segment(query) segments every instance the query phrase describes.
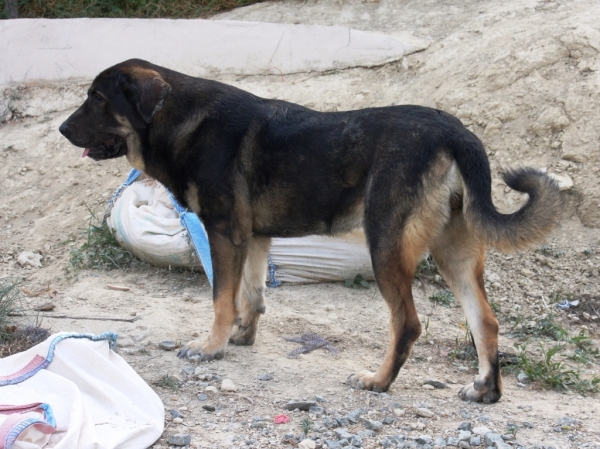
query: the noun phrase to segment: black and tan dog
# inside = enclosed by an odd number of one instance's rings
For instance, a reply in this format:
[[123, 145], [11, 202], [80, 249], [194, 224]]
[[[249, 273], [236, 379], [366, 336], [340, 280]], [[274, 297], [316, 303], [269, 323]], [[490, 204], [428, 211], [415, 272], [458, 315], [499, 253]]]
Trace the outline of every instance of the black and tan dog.
[[494, 402], [503, 394], [498, 362], [498, 323], [488, 303], [483, 278], [486, 246], [505, 251], [521, 250], [541, 241], [556, 225], [563, 207], [556, 184], [548, 177], [532, 169], [519, 169], [503, 174], [509, 187], [529, 195], [527, 203], [514, 214], [500, 214], [491, 201], [491, 172], [483, 144], [457, 120], [443, 111], [417, 106], [398, 106], [323, 114], [289, 102], [264, 99], [219, 82], [191, 77], [139, 60], [130, 60], [105, 70], [94, 80], [83, 105], [61, 125], [60, 130], [74, 145], [86, 148], [83, 154], [97, 160], [126, 156], [131, 165], [163, 183], [182, 204], [198, 214], [207, 229], [214, 268], [214, 322], [207, 342], [191, 341], [178, 352], [181, 357], [199, 355], [203, 361], [223, 357], [228, 341], [243, 345], [253, 344], [260, 314], [264, 313], [264, 291], [270, 238], [341, 233], [364, 225], [376, 280], [390, 310], [390, 340], [385, 358], [376, 372], [361, 371], [348, 378], [353, 387], [386, 391], [395, 379], [422, 330], [410, 289], [419, 258], [428, 250], [464, 309], [479, 355], [479, 376], [459, 393], [464, 400]]

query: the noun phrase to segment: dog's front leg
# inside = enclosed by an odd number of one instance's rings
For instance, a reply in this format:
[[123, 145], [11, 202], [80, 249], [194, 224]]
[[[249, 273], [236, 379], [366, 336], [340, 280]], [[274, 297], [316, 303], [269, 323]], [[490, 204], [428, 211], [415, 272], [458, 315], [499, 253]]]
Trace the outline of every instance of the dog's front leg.
[[177, 357], [186, 357], [199, 356], [201, 361], [206, 361], [222, 358], [238, 314], [236, 308], [235, 299], [239, 290], [244, 263], [247, 256], [247, 244], [235, 245], [229, 237], [211, 229], [207, 229], [210, 243], [214, 277], [213, 290], [214, 321], [207, 342], [203, 344], [198, 340], [191, 341], [181, 348]]

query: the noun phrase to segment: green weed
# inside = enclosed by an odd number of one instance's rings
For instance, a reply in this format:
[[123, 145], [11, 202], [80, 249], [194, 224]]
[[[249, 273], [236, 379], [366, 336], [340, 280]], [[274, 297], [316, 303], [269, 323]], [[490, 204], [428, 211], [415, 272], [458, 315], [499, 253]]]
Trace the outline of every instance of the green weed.
[[544, 245], [535, 250], [535, 252], [539, 253], [545, 256], [557, 258], [561, 257], [565, 253], [561, 251], [556, 251], [555, 249], [548, 245]]
[[429, 300], [439, 305], [446, 307], [451, 307], [455, 301], [453, 294], [450, 290], [443, 290], [445, 291], [438, 292], [433, 295], [429, 297]]
[[[183, 18], [206, 17], [216, 13], [260, 2], [262, 0], [81, 0], [77, 1], [69, 0], [18, 0], [18, 17], [23, 18], [67, 18], [90, 17], [127, 18]], [[4, 5], [4, 1], [0, 1], [0, 19], [7, 19]]]
[[366, 280], [363, 278], [361, 274], [357, 274], [353, 279], [351, 278], [345, 280], [344, 283], [345, 287], [349, 288], [358, 289], [364, 288], [365, 289], [369, 289], [370, 287], [370, 283]]
[[580, 369], [574, 369], [567, 366], [561, 361], [556, 360], [555, 356], [566, 346], [562, 345], [557, 345], [549, 349], [545, 348], [541, 343], [539, 345], [542, 352], [542, 360], [533, 360], [527, 354], [526, 350], [527, 346], [516, 343], [515, 347], [519, 350], [520, 368], [532, 381], [537, 382], [544, 388], [559, 390], [575, 390], [581, 394], [590, 393], [594, 393], [600, 391], [600, 377], [596, 376], [590, 379], [580, 379]]
[[129, 263], [134, 259], [131, 253], [120, 246], [112, 234], [107, 224], [103, 221], [86, 205], [90, 215], [87, 228], [82, 229], [85, 236], [85, 241], [83, 245], [77, 249], [70, 249], [70, 261], [74, 269], [89, 268], [103, 269], [112, 268], [121, 268]]
[[305, 435], [306, 435], [310, 432], [312, 424], [313, 424], [312, 420], [305, 418], [300, 422], [300, 426]]
[[431, 276], [438, 275], [439, 273], [438, 269], [431, 255], [427, 255], [418, 265], [416, 271], [416, 275], [420, 275]]
[[178, 390], [180, 387], [180, 382], [179, 382], [175, 379], [167, 374], [163, 375], [158, 381], [155, 382], [155, 385], [172, 390]]

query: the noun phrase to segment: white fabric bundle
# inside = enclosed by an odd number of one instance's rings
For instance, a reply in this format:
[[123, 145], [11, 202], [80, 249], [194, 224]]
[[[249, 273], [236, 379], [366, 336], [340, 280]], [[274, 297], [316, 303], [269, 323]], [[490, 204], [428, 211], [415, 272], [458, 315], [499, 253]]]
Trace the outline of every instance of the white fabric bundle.
[[71, 333], [58, 333], [30, 349], [0, 360], [0, 448], [5, 449], [137, 449], [149, 447], [161, 436], [164, 426], [164, 407], [159, 397], [126, 362], [108, 347], [116, 342], [116, 335], [111, 333], [98, 335]]

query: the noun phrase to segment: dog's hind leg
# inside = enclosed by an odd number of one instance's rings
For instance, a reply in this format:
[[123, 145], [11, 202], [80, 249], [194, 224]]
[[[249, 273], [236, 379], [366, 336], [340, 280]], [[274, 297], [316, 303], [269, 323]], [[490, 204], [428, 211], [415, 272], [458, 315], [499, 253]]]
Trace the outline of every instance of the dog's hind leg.
[[248, 244], [235, 245], [229, 237], [207, 227], [207, 231], [211, 247], [211, 256], [213, 264], [214, 281], [213, 290], [214, 319], [208, 341], [204, 344], [198, 340], [191, 341], [182, 347], [178, 353], [178, 357], [186, 357], [199, 356], [201, 361], [206, 361], [222, 358], [238, 314], [236, 308], [235, 299], [239, 292], [243, 269], [247, 255]]
[[414, 189], [412, 193], [393, 192], [388, 181], [372, 187], [373, 201], [367, 200], [365, 206], [365, 229], [369, 243], [375, 277], [380, 291], [388, 306], [390, 314], [390, 338], [385, 358], [375, 373], [363, 371], [351, 376], [348, 380], [353, 387], [379, 391], [386, 391], [397, 376], [401, 368], [409, 356], [413, 345], [421, 333], [421, 324], [414, 303], [412, 293], [412, 283], [417, 264], [430, 243], [441, 231], [449, 216], [448, 200], [450, 195], [449, 190], [443, 183], [450, 165], [441, 160], [437, 171], [432, 169], [431, 175], [422, 180], [422, 190]]
[[268, 256], [271, 240], [270, 238], [264, 238], [252, 237], [249, 242], [248, 253], [244, 267], [241, 286], [238, 294], [236, 298], [236, 307], [239, 315], [236, 320], [236, 324], [230, 337], [230, 342], [237, 345], [252, 345], [255, 341], [260, 315], [265, 313], [266, 308], [264, 298], [265, 285], [268, 267]]
[[476, 346], [479, 362], [479, 373], [474, 382], [464, 387], [459, 394], [463, 400], [491, 403], [498, 401], [502, 394], [502, 381], [498, 359], [498, 322], [487, 300], [483, 279], [485, 255], [485, 245], [476, 239], [468, 230], [462, 213], [457, 211], [443, 232], [435, 241], [430, 249], [440, 272], [448, 283], [463, 309]]

